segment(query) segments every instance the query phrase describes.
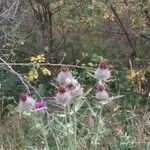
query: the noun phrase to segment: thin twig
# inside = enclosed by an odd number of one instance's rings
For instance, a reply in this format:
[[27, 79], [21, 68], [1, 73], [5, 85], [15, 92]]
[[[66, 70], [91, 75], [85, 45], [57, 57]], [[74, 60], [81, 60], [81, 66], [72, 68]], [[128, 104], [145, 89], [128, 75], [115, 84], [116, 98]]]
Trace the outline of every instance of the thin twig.
[[120, 25], [120, 26], [122, 29], [127, 39], [129, 44], [130, 44], [130, 46], [132, 49], [133, 55], [136, 56], [137, 55], [136, 52], [134, 45], [133, 45], [128, 32], [125, 27], [117, 12], [116, 11], [116, 10], [112, 4], [109, 0], [105, 1], [107, 2], [107, 4], [112, 11], [114, 15], [115, 15], [118, 20], [118, 22]]
[[[11, 68], [12, 69], [8, 68], [10, 69], [6, 69], [4, 66], [0, 66], [0, 68], [4, 68], [2, 69], [9, 71], [14, 74], [18, 76], [18, 77], [25, 86], [26, 87], [29, 94], [31, 94], [30, 89], [33, 89], [34, 91], [41, 100], [41, 97], [37, 90], [33, 87], [35, 86], [32, 86], [24, 77], [20, 77], [22, 76], [20, 75]], [[6, 65], [4, 62], [3, 65]], [[7, 65], [8, 67], [8, 62]], [[1, 61], [1, 57], [0, 59]], [[10, 67], [11, 67], [11, 66], [10, 65]]]
[[19, 78], [26, 88], [29, 94], [30, 94], [30, 92], [29, 88], [25, 82], [24, 82], [22, 78], [10, 65], [4, 60], [0, 57], [0, 59], [3, 63], [4, 64], [10, 69], [13, 74], [14, 74]]
[[[34, 64], [32, 63], [7, 63], [7, 65], [12, 66], [31, 66]], [[48, 66], [59, 67], [63, 65], [64, 64], [58, 64], [44, 63], [37, 63], [41, 66]], [[90, 67], [86, 67], [74, 65], [69, 65], [67, 64], [68, 67], [78, 68], [85, 69], [91, 69], [89, 70], [93, 69]], [[5, 65], [5, 63], [0, 63], [0, 65]]]

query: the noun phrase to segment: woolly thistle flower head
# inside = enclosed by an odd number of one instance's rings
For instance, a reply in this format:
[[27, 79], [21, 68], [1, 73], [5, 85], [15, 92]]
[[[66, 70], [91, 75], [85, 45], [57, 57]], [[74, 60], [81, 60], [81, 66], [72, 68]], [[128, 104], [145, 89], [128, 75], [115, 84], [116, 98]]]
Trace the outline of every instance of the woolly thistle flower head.
[[65, 86], [66, 85], [59, 85], [58, 89], [58, 93], [61, 93], [62, 94], [67, 92], [67, 90]]
[[20, 111], [28, 111], [32, 110], [35, 100], [31, 97], [29, 96], [25, 93], [21, 93], [20, 96], [19, 101], [20, 99], [19, 103], [18, 108]]
[[73, 78], [73, 77], [70, 70], [69, 70], [68, 66], [64, 65], [62, 67], [61, 65], [60, 71], [57, 76], [57, 81], [60, 83], [65, 83], [66, 79], [69, 78]]
[[76, 87], [71, 83], [70, 83], [65, 86], [69, 89], [74, 89]]
[[72, 97], [69, 92], [64, 85], [60, 85], [58, 88], [58, 94], [57, 92], [55, 99], [56, 97], [56, 102], [59, 104], [65, 105], [66, 103], [67, 102], [71, 100], [72, 98]]
[[67, 65], [62, 65], [60, 69], [61, 71], [65, 72], [69, 71], [69, 69]]
[[46, 105], [44, 101], [42, 100], [37, 100], [34, 105], [35, 109], [46, 108]]
[[99, 64], [99, 68], [102, 69], [109, 69], [109, 66], [107, 61], [103, 61]]
[[74, 78], [69, 79], [71, 78], [67, 78], [66, 80], [66, 84], [70, 84], [70, 83], [74, 85], [78, 84], [78, 81]]
[[68, 91], [70, 92], [71, 96], [75, 97], [80, 96], [84, 95], [83, 94], [83, 89], [81, 85], [79, 84], [81, 83], [77, 83], [79, 82], [75, 79], [74, 78], [70, 79], [66, 79], [66, 84], [65, 84]]
[[34, 103], [33, 110], [34, 114], [38, 116], [39, 117], [43, 117], [45, 113], [45, 111], [47, 108], [45, 102], [42, 100], [38, 100]]
[[109, 94], [108, 94], [106, 86], [103, 84], [98, 84], [96, 87], [96, 94], [95, 92], [96, 99], [100, 100], [104, 100], [108, 98], [109, 96]]
[[27, 99], [27, 94], [23, 93], [21, 93], [20, 96], [19, 100], [23, 102], [25, 102]]
[[66, 88], [70, 90], [75, 88], [78, 83], [78, 81], [76, 79], [72, 78], [73, 79], [67, 78], [65, 82], [66, 82]]
[[104, 85], [98, 85], [100, 84], [96, 85], [96, 90], [97, 92], [106, 90], [106, 86]]
[[109, 70], [109, 66], [107, 62], [108, 61], [102, 61], [99, 65], [99, 66], [94, 73], [94, 78], [96, 78], [98, 80], [103, 80], [104, 81], [110, 78], [111, 78], [111, 71]]

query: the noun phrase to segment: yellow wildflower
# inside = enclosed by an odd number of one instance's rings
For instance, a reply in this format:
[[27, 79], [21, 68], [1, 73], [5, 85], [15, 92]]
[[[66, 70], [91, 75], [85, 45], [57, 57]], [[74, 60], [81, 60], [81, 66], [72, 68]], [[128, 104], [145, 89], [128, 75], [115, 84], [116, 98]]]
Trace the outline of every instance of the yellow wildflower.
[[37, 58], [35, 57], [31, 57], [30, 61], [31, 59], [31, 62], [37, 61]]
[[130, 69], [128, 76], [126, 77], [130, 80], [134, 80], [135, 79], [141, 81], [142, 81], [146, 80], [145, 75], [146, 72], [142, 70], [136, 72], [136, 71], [132, 69], [131, 71]]
[[137, 72], [137, 76], [139, 80], [144, 81], [145, 79], [145, 71], [141, 71], [143, 70]]
[[48, 75], [51, 76], [51, 74], [50, 69], [49, 71], [46, 67], [42, 67], [44, 68], [41, 68], [44, 75]]
[[36, 69], [32, 70], [28, 73], [27, 79], [31, 81], [35, 80], [33, 79], [38, 79], [38, 73]]
[[135, 79], [137, 74], [136, 74], [135, 70], [130, 70], [128, 75], [127, 76], [128, 79], [130, 80], [134, 80]]
[[45, 61], [45, 58], [43, 54], [39, 55], [35, 56], [37, 57], [31, 57], [31, 62], [39, 62], [40, 63]]
[[43, 54], [39, 55], [37, 55], [37, 61], [40, 62], [44, 62], [45, 60], [45, 58]]
[[33, 81], [34, 80], [33, 76], [29, 76], [26, 78], [30, 81]]

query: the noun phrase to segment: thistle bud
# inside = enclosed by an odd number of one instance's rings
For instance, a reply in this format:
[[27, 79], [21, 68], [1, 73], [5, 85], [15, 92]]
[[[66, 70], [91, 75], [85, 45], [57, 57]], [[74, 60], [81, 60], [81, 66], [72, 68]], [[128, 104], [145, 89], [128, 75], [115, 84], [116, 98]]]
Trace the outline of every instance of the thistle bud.
[[73, 77], [70, 70], [69, 69], [66, 65], [63, 65], [60, 69], [60, 71], [57, 76], [56, 80], [60, 83], [64, 84], [67, 78], [71, 78], [69, 79], [73, 78]]
[[71, 96], [75, 97], [83, 95], [83, 89], [76, 79], [72, 78], [73, 79], [67, 79], [66, 82], [66, 87], [69, 91], [71, 95]]
[[100, 100], [104, 100], [108, 98], [109, 96], [108, 92], [106, 91], [106, 87], [103, 85], [97, 85], [96, 90], [96, 96], [95, 94], [96, 98], [96, 99]]
[[108, 63], [104, 61], [105, 62], [101, 62], [99, 65], [99, 66], [94, 73], [94, 78], [96, 78], [98, 80], [106, 80], [110, 78], [111, 76], [111, 71], [109, 69]]
[[65, 87], [66, 86], [60, 85], [62, 86], [59, 86], [58, 90], [58, 94], [57, 92], [55, 99], [56, 97], [56, 102], [59, 104], [64, 105], [69, 101], [70, 101], [72, 97], [69, 92]]
[[34, 103], [35, 100], [31, 97], [24, 93], [22, 93], [21, 92], [20, 97], [19, 101], [20, 99], [19, 103], [18, 108], [20, 111], [24, 111], [29, 112], [31, 110], [32, 110]]

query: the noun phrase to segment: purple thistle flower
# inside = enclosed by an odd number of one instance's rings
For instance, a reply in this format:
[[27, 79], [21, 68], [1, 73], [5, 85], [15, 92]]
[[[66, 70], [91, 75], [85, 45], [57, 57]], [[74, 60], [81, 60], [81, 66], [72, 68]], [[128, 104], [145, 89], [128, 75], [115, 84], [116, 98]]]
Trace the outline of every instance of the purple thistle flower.
[[46, 105], [44, 101], [42, 100], [37, 100], [34, 105], [35, 109], [46, 108]]
[[47, 109], [46, 103], [42, 100], [39, 100], [39, 99], [35, 101], [34, 106], [34, 110], [33, 110], [36, 115], [39, 116], [43, 117], [45, 113], [45, 112]]

